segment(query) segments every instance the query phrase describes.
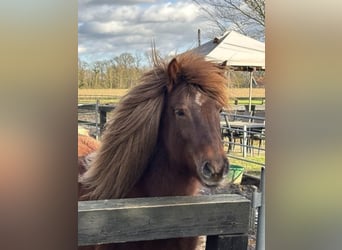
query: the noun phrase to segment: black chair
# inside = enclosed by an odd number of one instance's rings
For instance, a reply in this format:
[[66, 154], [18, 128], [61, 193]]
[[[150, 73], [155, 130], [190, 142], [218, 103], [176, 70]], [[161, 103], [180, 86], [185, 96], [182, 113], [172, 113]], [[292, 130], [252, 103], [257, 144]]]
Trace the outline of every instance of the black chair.
[[221, 118], [220, 122], [221, 128], [221, 137], [223, 141], [224, 143], [226, 137], [228, 141], [228, 146], [227, 153], [234, 149], [235, 140], [234, 137], [234, 132], [231, 127], [229, 123], [229, 114], [227, 113], [221, 113], [220, 119]]
[[[243, 129], [239, 128], [235, 128], [231, 127], [230, 122], [231, 121], [233, 121], [240, 120], [238, 115], [230, 113], [224, 112], [225, 113], [221, 113], [221, 133], [222, 139], [224, 142], [226, 137], [228, 141], [228, 148], [227, 153], [228, 153], [232, 150], [234, 150], [236, 145], [240, 145], [240, 151], [242, 152], [244, 145], [243, 146], [244, 133]], [[247, 134], [247, 142], [248, 152], [250, 152], [251, 151], [249, 146], [250, 144], [250, 136], [251, 135]], [[250, 117], [247, 113], [245, 119], [250, 119]], [[236, 142], [239, 141], [239, 143]]]
[[[251, 140], [251, 144], [253, 147], [254, 141], [256, 141], [258, 142], [258, 155], [260, 155], [261, 146], [263, 145], [263, 142], [265, 142], [265, 128], [262, 128], [258, 129], [253, 129], [251, 133], [250, 142]], [[254, 148], [253, 149], [254, 151]]]
[[[255, 141], [259, 142], [258, 143], [258, 156], [260, 153], [261, 147], [263, 142], [265, 142], [265, 128], [253, 128], [255, 129], [251, 129], [250, 139], [251, 141], [251, 145], [253, 146]], [[255, 123], [258, 123], [265, 124], [265, 110], [255, 110], [252, 121]], [[251, 151], [254, 151], [254, 147], [253, 150]]]
[[[249, 111], [245, 110], [243, 111], [238, 111], [235, 115], [235, 120], [238, 121], [249, 122], [253, 122], [253, 111]], [[241, 151], [242, 152], [243, 145], [244, 133], [243, 129], [235, 129], [234, 132], [235, 137], [234, 138], [234, 145], [237, 145], [236, 140], [239, 140], [240, 144], [239, 143]], [[252, 138], [248, 130], [247, 132], [247, 140], [246, 144], [247, 148], [247, 152], [251, 153], [251, 147], [250, 149], [251, 143], [250, 138]]]
[[253, 115], [254, 119], [253, 117], [253, 122], [258, 123], [265, 123], [265, 110], [256, 110]]

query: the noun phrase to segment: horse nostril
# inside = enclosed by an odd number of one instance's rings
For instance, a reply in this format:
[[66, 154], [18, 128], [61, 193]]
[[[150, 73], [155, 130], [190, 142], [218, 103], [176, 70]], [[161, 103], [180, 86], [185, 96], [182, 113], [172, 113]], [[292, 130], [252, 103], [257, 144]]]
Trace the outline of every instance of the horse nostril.
[[202, 173], [204, 177], [208, 179], [211, 178], [214, 173], [213, 169], [210, 163], [209, 162], [205, 162], [202, 166]]

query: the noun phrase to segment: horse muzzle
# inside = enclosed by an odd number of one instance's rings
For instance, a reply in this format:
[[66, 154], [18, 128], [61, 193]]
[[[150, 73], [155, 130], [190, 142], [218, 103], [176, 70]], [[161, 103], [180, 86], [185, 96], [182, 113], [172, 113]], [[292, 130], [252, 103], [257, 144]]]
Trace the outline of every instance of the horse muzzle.
[[221, 161], [217, 162], [218, 161], [204, 161], [199, 170], [199, 175], [201, 180], [206, 186], [210, 186], [210, 187], [219, 185], [224, 178], [228, 175], [229, 167], [229, 163], [227, 159], [226, 158]]

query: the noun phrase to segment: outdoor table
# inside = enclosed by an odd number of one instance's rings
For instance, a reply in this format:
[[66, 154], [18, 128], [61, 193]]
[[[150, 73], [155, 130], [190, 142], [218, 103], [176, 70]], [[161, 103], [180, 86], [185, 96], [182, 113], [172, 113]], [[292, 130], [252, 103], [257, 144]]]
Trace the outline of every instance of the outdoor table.
[[[263, 123], [252, 122], [235, 120], [236, 121], [229, 121], [229, 114], [223, 112], [223, 113], [220, 114], [224, 117], [225, 124], [226, 123], [223, 127], [234, 130], [235, 129], [239, 129], [237, 130], [243, 131], [242, 145], [243, 151], [243, 157], [246, 157], [247, 151], [247, 135], [249, 130], [254, 129], [263, 129], [265, 128], [265, 124]], [[221, 126], [223, 125], [221, 122]]]
[[256, 128], [261, 129], [265, 128], [265, 124], [261, 123], [250, 122], [238, 121], [229, 121], [229, 124], [232, 129], [238, 129], [243, 130], [243, 142], [242, 140], [243, 148], [243, 157], [247, 156], [246, 155], [247, 147], [247, 134], [250, 129]]

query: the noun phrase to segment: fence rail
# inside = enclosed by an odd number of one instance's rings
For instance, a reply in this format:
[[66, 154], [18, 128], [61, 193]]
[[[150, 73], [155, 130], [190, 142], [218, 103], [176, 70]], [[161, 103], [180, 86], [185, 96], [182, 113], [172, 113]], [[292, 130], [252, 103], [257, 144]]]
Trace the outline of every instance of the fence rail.
[[137, 198], [131, 199], [103, 200], [93, 201], [80, 201], [78, 205], [78, 246], [100, 244], [126, 242], [134, 241], [149, 240], [208, 235], [207, 243], [207, 249], [223, 249], [218, 247], [229, 244], [230, 248], [223, 248], [225, 249], [247, 250], [250, 205], [250, 201], [242, 196], [231, 194], [172, 197]]
[[90, 104], [98, 102], [98, 103], [105, 104], [117, 104], [120, 100], [122, 97], [123, 96], [113, 95], [79, 95], [78, 98], [78, 103], [85, 104]]
[[[107, 95], [91, 94], [89, 95], [85, 94], [81, 94], [83, 95], [78, 95], [78, 102], [81, 103], [93, 103], [97, 101], [98, 99], [101, 103], [110, 102], [117, 103], [122, 97], [122, 95]], [[230, 100], [230, 103], [236, 105], [245, 105], [249, 104], [249, 97], [235, 97]], [[266, 101], [265, 97], [251, 97], [252, 105], [264, 105]]]

